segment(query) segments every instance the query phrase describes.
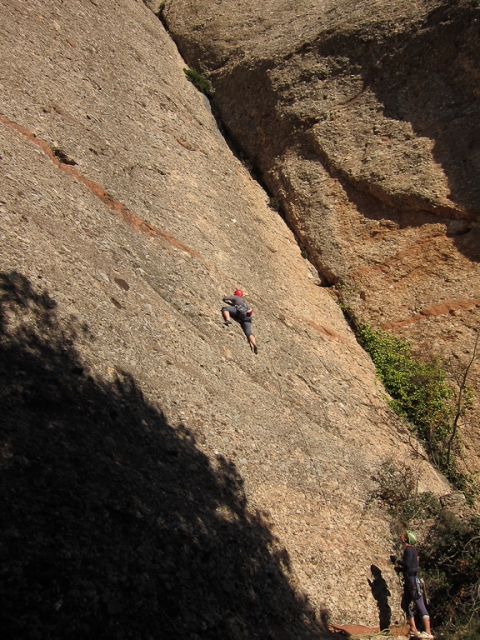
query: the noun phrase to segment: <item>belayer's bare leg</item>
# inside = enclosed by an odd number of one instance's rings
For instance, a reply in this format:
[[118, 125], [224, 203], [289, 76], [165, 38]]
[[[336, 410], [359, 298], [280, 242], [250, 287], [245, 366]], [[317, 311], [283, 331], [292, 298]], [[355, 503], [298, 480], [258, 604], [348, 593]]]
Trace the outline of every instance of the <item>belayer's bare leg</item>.
[[423, 620], [424, 628], [425, 632], [429, 635], [431, 635], [431, 632], [430, 619], [428, 616], [424, 616], [422, 620]]
[[410, 629], [410, 635], [413, 636], [419, 637], [419, 633], [415, 623], [415, 619], [413, 617], [409, 619], [408, 622]]

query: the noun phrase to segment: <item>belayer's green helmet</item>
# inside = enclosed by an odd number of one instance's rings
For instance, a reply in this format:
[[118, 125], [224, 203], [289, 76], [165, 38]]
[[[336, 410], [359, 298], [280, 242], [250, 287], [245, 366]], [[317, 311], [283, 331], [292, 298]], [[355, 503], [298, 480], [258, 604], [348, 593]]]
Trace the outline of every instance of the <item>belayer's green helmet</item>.
[[409, 530], [406, 530], [405, 532], [407, 539], [408, 543], [411, 545], [415, 545], [417, 542], [417, 538], [413, 531]]

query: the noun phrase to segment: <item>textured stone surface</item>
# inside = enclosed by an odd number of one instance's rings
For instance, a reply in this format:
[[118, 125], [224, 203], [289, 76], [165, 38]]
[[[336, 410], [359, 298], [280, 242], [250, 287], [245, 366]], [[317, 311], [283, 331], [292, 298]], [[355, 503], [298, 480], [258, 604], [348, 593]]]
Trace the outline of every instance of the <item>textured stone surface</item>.
[[[378, 610], [368, 583], [372, 563], [381, 569], [392, 593], [393, 622], [401, 622], [397, 579], [388, 560], [393, 550], [387, 515], [375, 506], [365, 509], [378, 465], [387, 457], [407, 461], [418, 469], [421, 490], [449, 493], [447, 484], [430, 466], [388, 406], [369, 359], [359, 347], [340, 310], [301, 251], [290, 229], [269, 205], [267, 195], [231, 151], [218, 130], [207, 101], [185, 78], [183, 61], [159, 20], [140, 2], [134, 0], [61, 2], [7, 0], [0, 2], [1, 293], [2, 457], [4, 593], [9, 596], [1, 611], [10, 633], [22, 638], [157, 637], [161, 629], [168, 638], [306, 637], [313, 627], [306, 622], [309, 609], [329, 608], [334, 623], [378, 624]], [[241, 285], [254, 309], [254, 327], [260, 349], [258, 357], [251, 353], [238, 327], [224, 328], [220, 316], [221, 297]]]
[[[480, 7], [475, 2], [425, 1], [361, 2], [349, 0], [281, 2], [192, 2], [180, 0], [167, 4], [165, 14], [169, 30], [190, 65], [209, 75], [215, 90], [214, 101], [228, 130], [254, 164], [327, 285], [341, 284], [343, 301], [359, 320], [393, 330], [402, 338], [413, 339], [419, 352], [450, 357], [461, 370], [468, 366], [480, 321], [480, 76], [476, 54], [480, 46]], [[478, 429], [479, 403], [477, 395], [474, 411], [463, 431], [467, 470], [480, 474]], [[470, 384], [476, 390], [480, 388], [479, 360], [471, 369]]]

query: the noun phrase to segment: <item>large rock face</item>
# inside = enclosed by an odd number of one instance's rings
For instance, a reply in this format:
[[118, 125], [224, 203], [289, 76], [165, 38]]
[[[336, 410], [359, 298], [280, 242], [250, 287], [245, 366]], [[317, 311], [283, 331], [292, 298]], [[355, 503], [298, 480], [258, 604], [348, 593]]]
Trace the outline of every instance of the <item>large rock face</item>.
[[[417, 351], [454, 358], [454, 370], [465, 370], [472, 355], [480, 318], [480, 71], [478, 65], [480, 10], [477, 2], [432, 0], [379, 2], [349, 0], [281, 2], [191, 2], [180, 0], [166, 4], [165, 15], [168, 27], [190, 65], [208, 74], [215, 88], [214, 101], [230, 134], [251, 160], [324, 279], [324, 284], [342, 284], [342, 299], [359, 321], [394, 330], [400, 337], [414, 340]], [[477, 396], [475, 409], [463, 432], [468, 471], [480, 473]], [[480, 373], [478, 360], [469, 374], [472, 388], [480, 389]]]
[[[184, 78], [184, 63], [159, 20], [141, 1], [12, 1], [0, 3], [1, 277], [0, 325], [1, 423], [3, 628], [11, 638], [157, 637], [190, 638], [302, 637], [313, 631], [308, 612], [327, 606], [335, 622], [378, 624], [378, 607], [368, 583], [372, 564], [380, 569], [392, 594], [392, 622], [400, 620], [398, 584], [388, 560], [393, 545], [385, 512], [364, 506], [375, 484], [372, 478], [382, 460], [392, 458], [416, 466], [422, 488], [444, 495], [450, 488], [428, 463], [386, 403], [369, 358], [362, 352], [340, 311], [279, 215], [268, 206], [269, 198], [229, 148], [217, 128], [207, 100]], [[287, 146], [273, 110], [270, 133], [254, 122], [263, 114], [252, 110], [248, 147], [257, 135], [272, 154], [256, 161], [270, 167], [270, 183], [298, 183], [303, 189], [283, 188], [291, 220], [300, 219], [303, 203], [315, 197], [331, 228], [362, 223], [341, 176], [332, 177], [316, 153], [303, 157], [294, 144]], [[251, 354], [238, 326], [223, 327], [219, 311], [222, 296], [241, 285], [254, 309], [254, 328], [261, 351]], [[363, 222], [396, 242], [416, 230], [372, 215]], [[474, 226], [472, 190], [457, 224]], [[327, 241], [338, 248], [338, 260], [350, 250], [340, 234], [331, 232]], [[218, 67], [229, 56], [228, 41], [210, 54]], [[303, 225], [318, 226], [320, 243], [325, 223], [303, 211]], [[335, 216], [332, 207], [344, 197], [345, 216]], [[253, 63], [239, 67], [238, 89]], [[262, 78], [277, 73], [266, 58]], [[338, 127], [350, 111], [337, 109]], [[318, 122], [308, 134], [314, 149]], [[315, 181], [329, 184], [328, 190], [315, 190]], [[281, 33], [269, 37], [272, 52]], [[301, 64], [298, 53], [284, 64]], [[240, 123], [246, 111], [231, 114]], [[337, 76], [339, 96], [345, 81]]]

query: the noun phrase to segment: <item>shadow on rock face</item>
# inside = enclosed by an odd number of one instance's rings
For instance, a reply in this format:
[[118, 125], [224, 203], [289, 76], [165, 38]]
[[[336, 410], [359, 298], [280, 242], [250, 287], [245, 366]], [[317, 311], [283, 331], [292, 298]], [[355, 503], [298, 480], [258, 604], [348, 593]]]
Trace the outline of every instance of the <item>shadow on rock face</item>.
[[[478, 239], [480, 215], [480, 107], [478, 97], [480, 89], [477, 56], [480, 40], [476, 25], [480, 11], [470, 3], [444, 2], [431, 11], [421, 28], [417, 24], [410, 29], [395, 31], [384, 35], [359, 31], [346, 34], [341, 30], [320, 43], [316, 52], [318, 59], [348, 60], [351, 69], [361, 69], [364, 86], [375, 94], [379, 104], [383, 106], [383, 114], [378, 119], [378, 132], [363, 141], [377, 141], [383, 130], [385, 142], [389, 140], [388, 121], [409, 122], [417, 137], [432, 140], [432, 158], [442, 169], [448, 181], [450, 205], [464, 210], [458, 219], [450, 219], [445, 212], [429, 213], [427, 205], [423, 211], [418, 194], [395, 195], [395, 204], [388, 204], [391, 194], [385, 199], [381, 183], [373, 176], [360, 187], [343, 182], [347, 195], [365, 217], [375, 219], [389, 219], [400, 227], [415, 227], [442, 222], [459, 252], [473, 262], [480, 262]], [[415, 143], [405, 140], [404, 151], [415, 167]], [[352, 120], [361, 132], [360, 120]], [[412, 179], [415, 173], [411, 168]]]
[[114, 382], [93, 378], [75, 350], [75, 341], [95, 340], [87, 328], [71, 320], [68, 326], [60, 324], [55, 303], [47, 293], [39, 294], [22, 274], [0, 274], [0, 397], [2, 510], [0, 587], [3, 601], [0, 617], [4, 638], [107, 638], [215, 638], [316, 638], [327, 635], [304, 598], [293, 592], [287, 581], [288, 555], [278, 544], [261, 515], [249, 511], [240, 476], [233, 464], [221, 458], [215, 467], [197, 447], [187, 428], [170, 426], [162, 412], [147, 402], [131, 375], [119, 371]]
[[382, 575], [381, 570], [375, 565], [371, 565], [371, 572], [374, 579], [373, 580], [367, 579], [373, 596], [377, 603], [379, 615], [379, 626], [380, 630], [389, 629], [391, 622], [391, 614], [392, 614], [388, 599], [391, 595], [386, 582]]
[[434, 140], [433, 155], [435, 161], [441, 165], [449, 181], [451, 202], [465, 208], [475, 220], [480, 220], [480, 185], [478, 179], [480, 167], [480, 106], [478, 101], [479, 79], [477, 68], [477, 51], [480, 43], [478, 29], [474, 26], [478, 20], [478, 9], [469, 3], [460, 4], [447, 2], [433, 10], [426, 21], [424, 29], [417, 29], [398, 42], [392, 41], [389, 52], [383, 54], [384, 66], [379, 78], [371, 86], [384, 106], [387, 117], [410, 122], [416, 134]]
[[[340, 21], [335, 29], [320, 33], [314, 42], [298, 44], [297, 54], [286, 56], [283, 66], [276, 61], [260, 58], [253, 65], [250, 58], [230, 64], [228, 72], [215, 71], [216, 92], [213, 99], [233, 136], [256, 167], [273, 193], [281, 186], [288, 198], [297, 196], [286, 178], [275, 176], [277, 159], [282, 164], [287, 149], [312, 155], [312, 159], [327, 165], [328, 171], [347, 183], [347, 195], [355, 200], [354, 192], [359, 191], [361, 213], [373, 218], [390, 219], [403, 227], [445, 222], [458, 250], [472, 261], [479, 261], [480, 255], [470, 230], [480, 223], [480, 79], [477, 54], [480, 44], [478, 28], [479, 7], [472, 2], [432, 2], [432, 11], [416, 22], [406, 9], [404, 23], [393, 29], [391, 23], [368, 21], [359, 28]], [[336, 120], [335, 110], [339, 107], [352, 115], [347, 128], [352, 136], [351, 147], [338, 145], [330, 123]], [[448, 182], [449, 195], [443, 211], [436, 201], [435, 183], [428, 172], [435, 164], [439, 165]], [[351, 78], [359, 76], [364, 80], [362, 92], [357, 80], [351, 85], [348, 102], [325, 109], [323, 101], [336, 92], [341, 77], [348, 87]], [[353, 183], [350, 171], [352, 159], [366, 153], [370, 145], [381, 150], [371, 172], [365, 167], [355, 169]], [[413, 187], [396, 191], [382, 184], [385, 174], [408, 175]], [[361, 97], [367, 90], [376, 96], [378, 116], [372, 115], [370, 106], [360, 107]], [[181, 42], [182, 53], [196, 59], [186, 43]], [[453, 215], [466, 223], [462, 226], [449, 223]], [[204, 63], [215, 65], [204, 50]], [[413, 136], [408, 129], [397, 123], [410, 123]], [[358, 3], [360, 13], [368, 3]], [[392, 165], [383, 170], [382, 161]], [[312, 129], [316, 122], [321, 129]]]

